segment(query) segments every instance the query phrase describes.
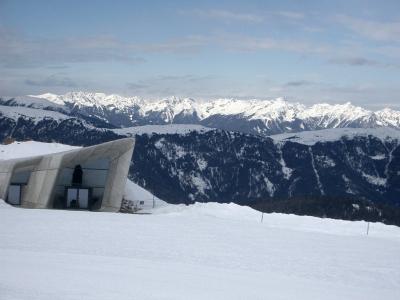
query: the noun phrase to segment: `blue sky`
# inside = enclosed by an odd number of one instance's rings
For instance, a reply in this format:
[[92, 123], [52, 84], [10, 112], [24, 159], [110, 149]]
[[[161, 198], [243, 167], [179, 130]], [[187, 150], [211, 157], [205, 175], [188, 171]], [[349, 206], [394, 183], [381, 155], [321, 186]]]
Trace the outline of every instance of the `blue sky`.
[[73, 90], [93, 91], [154, 98], [173, 95], [201, 99], [222, 97], [259, 98], [285, 97], [289, 100], [309, 104], [319, 102], [339, 103], [350, 102], [374, 109], [386, 106], [400, 109], [400, 1], [294, 1], [64, 1], [38, 1], [0, 0], [0, 94], [11, 96], [47, 92], [62, 93]]

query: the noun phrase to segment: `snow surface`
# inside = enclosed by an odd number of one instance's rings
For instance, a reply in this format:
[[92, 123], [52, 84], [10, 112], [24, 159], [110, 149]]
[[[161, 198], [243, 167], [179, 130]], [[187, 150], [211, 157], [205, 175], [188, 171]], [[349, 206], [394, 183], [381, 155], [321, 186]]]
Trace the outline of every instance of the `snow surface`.
[[262, 224], [260, 213], [249, 208], [231, 204], [204, 204], [168, 206], [158, 208], [153, 215], [141, 215], [13, 208], [0, 200], [0, 298], [5, 300], [14, 299], [46, 300], [61, 299], [288, 299], [400, 299], [400, 228], [381, 224], [371, 224], [368, 237], [365, 222], [353, 222], [278, 214], [264, 215]]
[[187, 124], [168, 124], [166, 125], [150, 125], [131, 127], [117, 129], [113, 129], [114, 132], [119, 135], [132, 136], [145, 134], [149, 135], [156, 134], [187, 134], [191, 132], [196, 131], [201, 133], [206, 132], [212, 130], [211, 128], [205, 127], [201, 125]]
[[[80, 299], [284, 299], [400, 299], [400, 228], [379, 223], [371, 223], [368, 237], [366, 233], [367, 223], [278, 214], [264, 214], [261, 224], [261, 212], [234, 204], [198, 203], [190, 206], [180, 205], [168, 205], [159, 199], [155, 209], [148, 210], [153, 214], [141, 215], [75, 211], [29, 209], [15, 208], [0, 200], [0, 300], [27, 299], [31, 300]], [[0, 146], [0, 160], [68, 150], [75, 147], [65, 145], [33, 142], [24, 142]], [[153, 198], [150, 193], [128, 181], [126, 190], [127, 198]]]
[[311, 131], [305, 131], [297, 133], [287, 133], [268, 136], [272, 138], [276, 143], [289, 142], [287, 141], [294, 142], [306, 145], [313, 145], [319, 142], [326, 142], [339, 140], [343, 137], [351, 138], [358, 137], [364, 137], [373, 136], [378, 138], [382, 140], [394, 140], [392, 139], [400, 140], [400, 131], [392, 128], [384, 127], [378, 128], [339, 128], [327, 129]]
[[27, 119], [32, 119], [36, 123], [44, 119], [53, 119], [59, 121], [73, 118], [58, 112], [38, 109], [31, 108], [19, 106], [10, 106], [0, 105], [0, 116], [4, 116], [16, 120], [21, 117]]
[[21, 158], [35, 156], [43, 155], [60, 152], [71, 150], [75, 149], [80, 147], [67, 145], [56, 143], [45, 143], [33, 141], [27, 141], [25, 142], [15, 142], [11, 144], [5, 145], [0, 145], [0, 160]]

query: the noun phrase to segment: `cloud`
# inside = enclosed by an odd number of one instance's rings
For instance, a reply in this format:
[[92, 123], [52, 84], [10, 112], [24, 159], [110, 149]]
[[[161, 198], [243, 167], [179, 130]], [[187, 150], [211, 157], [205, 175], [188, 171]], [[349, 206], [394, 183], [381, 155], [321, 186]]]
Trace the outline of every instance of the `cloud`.
[[329, 60], [330, 63], [337, 64], [355, 66], [375, 66], [380, 65], [380, 63], [374, 60], [372, 60], [362, 57], [342, 57], [338, 58], [333, 58]]
[[344, 26], [348, 29], [362, 36], [367, 38], [379, 41], [398, 42], [400, 41], [400, 22], [390, 22], [374, 21], [366, 20], [345, 15], [337, 15], [335, 18], [336, 22]]
[[23, 82], [27, 85], [41, 87], [75, 87], [77, 86], [75, 82], [70, 78], [65, 76], [61, 76], [56, 74], [54, 74], [45, 78], [37, 79], [27, 79]]
[[215, 76], [203, 75], [185, 74], [181, 75], [169, 74], [162, 75], [154, 76], [142, 79], [135, 82], [130, 82], [126, 83], [126, 87], [138, 94], [145, 95], [151, 95], [161, 97], [168, 95], [182, 95], [191, 97], [201, 91], [207, 90], [210, 86], [214, 86], [218, 80]]
[[279, 11], [274, 13], [278, 16], [284, 17], [290, 19], [297, 20], [301, 20], [305, 18], [305, 14], [300, 12], [292, 11]]
[[0, 28], [0, 66], [8, 68], [26, 68], [45, 67], [75, 63], [105, 62], [114, 61], [135, 64], [144, 62], [145, 60], [137, 55], [131, 50], [131, 45], [125, 44], [111, 37], [105, 37], [101, 36], [85, 38], [52, 39], [38, 38], [31, 38], [22, 34]]
[[197, 16], [212, 19], [214, 19], [226, 22], [237, 22], [260, 23], [264, 21], [264, 17], [260, 15], [249, 13], [235, 12], [227, 10], [221, 10], [215, 9], [205, 10], [198, 9], [188, 12]]
[[371, 67], [392, 68], [400, 68], [400, 64], [394, 63], [383, 62], [366, 58], [364, 57], [338, 57], [336, 58], [332, 58], [328, 60], [329, 63], [341, 65], [345, 65], [359, 67], [369, 66]]
[[137, 82], [130, 82], [126, 84], [129, 89], [137, 89], [144, 90], [142, 89], [152, 88], [156, 86], [175, 84], [184, 84], [182, 83], [190, 84], [213, 79], [215, 77], [209, 75], [204, 76], [189, 74], [183, 75], [161, 75], [147, 78], [141, 80]]
[[216, 36], [214, 42], [220, 45], [228, 50], [241, 51], [254, 51], [277, 50], [286, 51], [295, 53], [306, 54], [322, 54], [330, 51], [330, 48], [327, 46], [310, 42], [305, 40], [300, 40], [280, 38], [262, 37], [256, 37], [241, 35], [232, 35], [226, 34], [224, 35]]
[[270, 19], [276, 17], [287, 19], [292, 21], [296, 21], [301, 20], [305, 18], [305, 14], [301, 12], [293, 11], [269, 11], [258, 13], [244, 12], [230, 11], [232, 10], [212, 9], [204, 10], [202, 9], [194, 9], [196, 10], [185, 11], [181, 11], [181, 14], [188, 15], [192, 15], [203, 18], [211, 19], [228, 23], [239, 22], [248, 23], [252, 23], [256, 24], [265, 22]]
[[132, 82], [133, 83], [127, 83], [127, 85], [128, 89], [135, 90], [142, 90], [147, 88], [149, 86], [146, 84], [144, 84]]
[[210, 40], [209, 37], [198, 35], [190, 35], [179, 39], [175, 39], [162, 42], [151, 43], [143, 44], [131, 44], [128, 48], [133, 51], [136, 51], [148, 53], [194, 53], [200, 51], [200, 49], [208, 44]]
[[306, 80], [298, 80], [296, 81], [290, 81], [285, 84], [286, 87], [298, 87], [312, 85], [313, 83], [313, 82]]

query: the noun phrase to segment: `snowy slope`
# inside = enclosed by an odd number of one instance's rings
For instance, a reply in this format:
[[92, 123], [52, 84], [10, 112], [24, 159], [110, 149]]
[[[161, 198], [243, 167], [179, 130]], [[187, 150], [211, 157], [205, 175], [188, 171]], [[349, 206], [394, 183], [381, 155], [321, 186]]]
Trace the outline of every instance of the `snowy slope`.
[[379, 128], [340, 128], [328, 129], [312, 131], [305, 131], [297, 133], [287, 133], [268, 136], [276, 142], [288, 142], [286, 141], [294, 142], [306, 145], [313, 145], [319, 142], [330, 142], [339, 140], [344, 137], [350, 139], [358, 137], [364, 137], [373, 136], [378, 138], [383, 141], [388, 140], [400, 140], [400, 130], [398, 130], [386, 127]]
[[111, 106], [117, 108], [122, 108], [132, 106], [139, 102], [139, 98], [135, 97], [125, 97], [115, 94], [107, 95], [103, 93], [96, 93], [74, 92], [70, 92], [63, 95], [59, 95], [48, 93], [43, 94], [39, 95], [29, 95], [29, 97], [40, 99], [46, 99], [56, 104], [60, 105], [64, 105], [67, 103], [73, 103], [78, 106], [94, 106], [98, 107], [105, 106]]
[[[400, 227], [371, 223], [368, 237], [366, 223], [278, 214], [264, 214], [261, 224], [261, 213], [250, 208], [233, 204], [199, 203], [190, 206], [180, 205], [166, 205], [161, 200], [151, 215], [139, 215], [13, 208], [0, 200], [0, 299], [40, 300], [67, 299], [244, 299], [398, 299], [400, 295]], [[32, 142], [0, 145], [0, 160], [69, 150], [72, 146]], [[128, 181], [126, 195], [136, 199], [153, 198], [149, 192]]]
[[42, 120], [47, 119], [53, 119], [59, 121], [65, 120], [71, 118], [66, 115], [53, 111], [48, 111], [44, 110], [25, 107], [15, 106], [5, 106], [1, 105], [0, 110], [0, 117], [3, 116], [12, 119], [16, 120], [19, 118], [28, 119], [32, 119], [36, 123]]
[[14, 299], [46, 300], [61, 299], [287, 299], [336, 299], [399, 299], [400, 295], [400, 228], [371, 223], [370, 234], [366, 236], [366, 222], [348, 222], [278, 214], [264, 215], [264, 222], [260, 223], [261, 214], [248, 208], [230, 204], [199, 204], [188, 207], [166, 208], [153, 215], [135, 215], [48, 210], [33, 210], [13, 208], [0, 201], [0, 298], [5, 300]]
[[42, 155], [60, 152], [66, 151], [78, 148], [73, 146], [65, 145], [57, 143], [44, 143], [32, 141], [27, 141], [25, 142], [15, 142], [11, 144], [5, 145], [0, 144], [0, 160], [19, 158], [34, 156]]

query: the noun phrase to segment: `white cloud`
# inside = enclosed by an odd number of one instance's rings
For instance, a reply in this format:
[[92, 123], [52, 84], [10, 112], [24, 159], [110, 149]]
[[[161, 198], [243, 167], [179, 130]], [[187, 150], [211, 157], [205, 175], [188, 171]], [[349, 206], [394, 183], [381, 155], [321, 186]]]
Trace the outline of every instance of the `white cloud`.
[[379, 41], [400, 42], [400, 22], [391, 22], [373, 21], [356, 18], [345, 15], [337, 15], [335, 19], [339, 23], [343, 25], [350, 30], [366, 38], [375, 40]]
[[192, 13], [200, 17], [210, 18], [211, 19], [215, 19], [226, 22], [231, 22], [235, 21], [244, 22], [255, 23], [259, 23], [264, 21], [264, 17], [260, 15], [256, 14], [250, 13], [235, 12], [227, 10], [221, 10], [215, 9], [205, 10], [197, 9], [192, 11]]

